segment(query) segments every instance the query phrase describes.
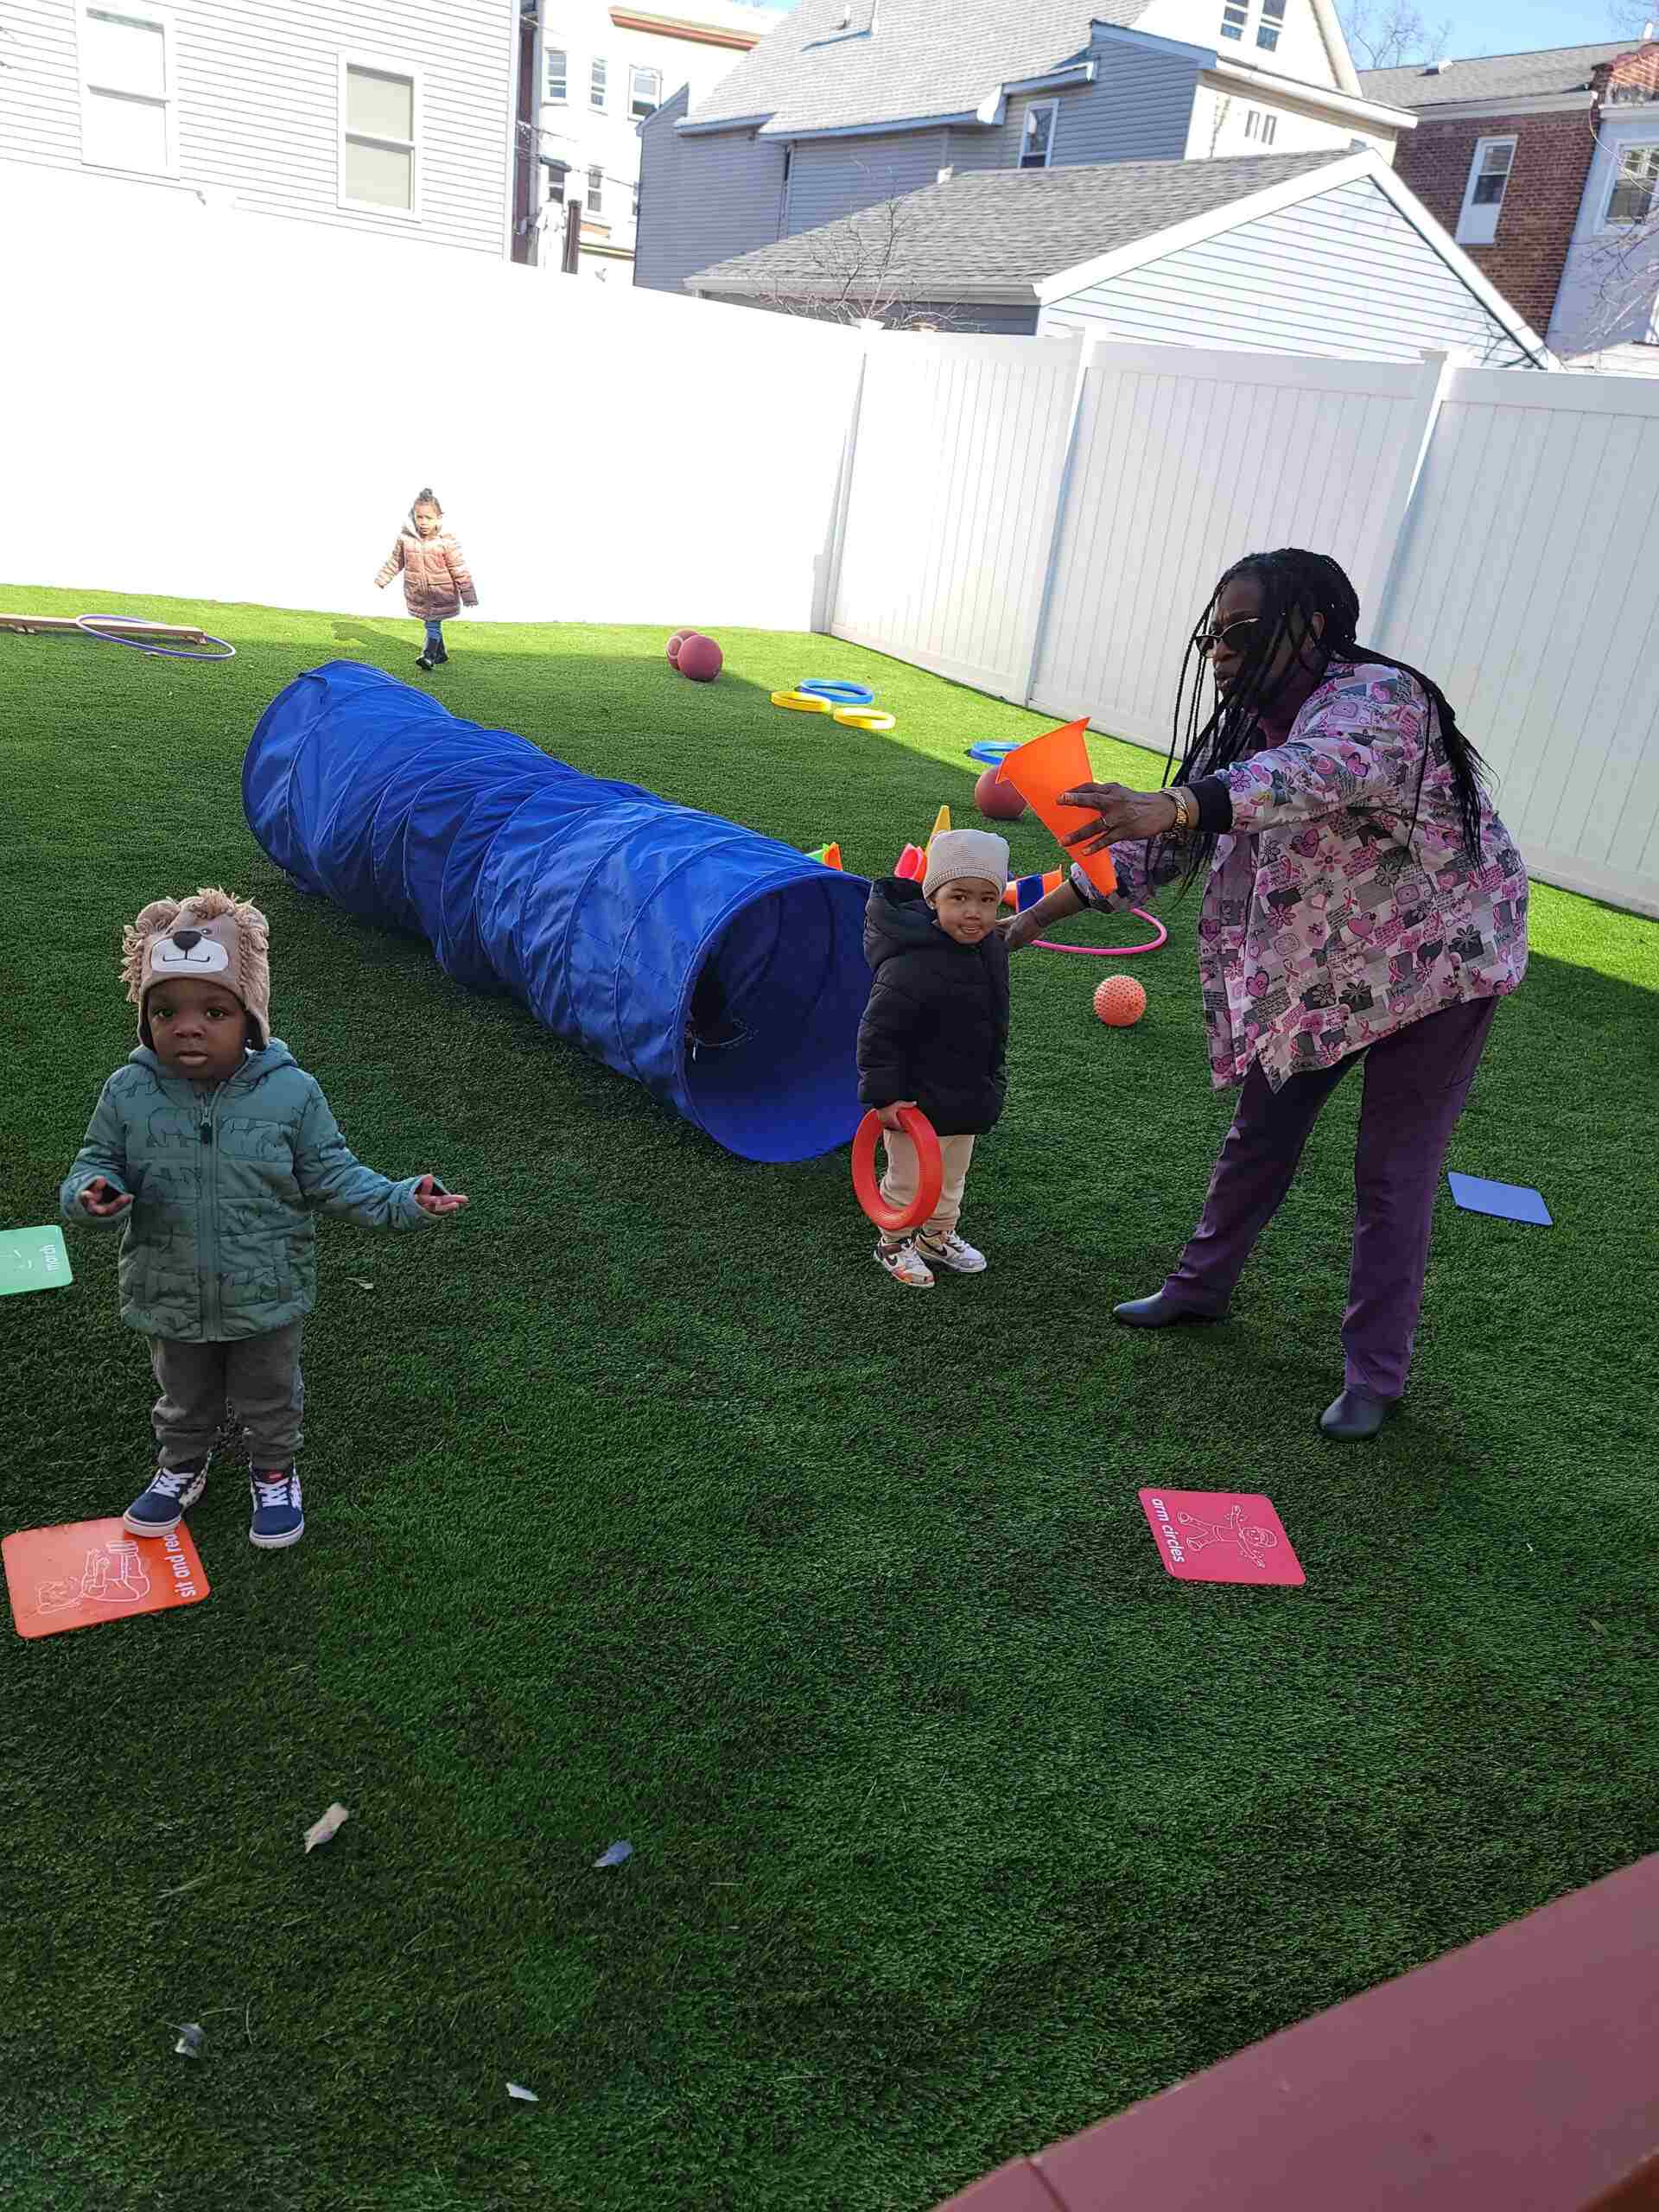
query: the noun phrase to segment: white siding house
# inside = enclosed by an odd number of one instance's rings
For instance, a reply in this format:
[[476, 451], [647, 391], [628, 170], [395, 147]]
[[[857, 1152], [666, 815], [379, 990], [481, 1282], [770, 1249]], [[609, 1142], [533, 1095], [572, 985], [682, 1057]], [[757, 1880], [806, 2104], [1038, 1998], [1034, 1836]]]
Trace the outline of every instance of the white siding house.
[[28, 196], [45, 219], [58, 207], [118, 227], [141, 225], [158, 194], [496, 256], [507, 251], [515, 0], [10, 0], [0, 17], [0, 165], [23, 165], [41, 174]]
[[1659, 375], [1659, 100], [1603, 107], [1597, 119], [1597, 141], [1551, 322], [1550, 343], [1564, 357], [1625, 373]]
[[638, 214], [641, 125], [681, 91], [696, 99], [709, 92], [759, 42], [772, 19], [753, 9], [718, 0], [695, 0], [684, 12], [671, 14], [610, 3], [610, 0], [542, 0], [537, 68], [539, 158], [549, 184], [540, 211], [539, 263], [556, 270], [561, 267], [560, 232], [569, 204], [582, 207], [580, 274], [631, 281]]

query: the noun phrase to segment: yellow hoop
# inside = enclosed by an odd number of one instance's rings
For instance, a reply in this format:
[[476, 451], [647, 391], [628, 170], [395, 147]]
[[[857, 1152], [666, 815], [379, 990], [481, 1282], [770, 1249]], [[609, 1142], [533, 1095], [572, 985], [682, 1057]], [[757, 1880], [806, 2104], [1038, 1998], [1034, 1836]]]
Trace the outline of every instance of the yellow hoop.
[[836, 710], [834, 718], [839, 724], [869, 732], [882, 732], [893, 729], [896, 725], [896, 717], [891, 713], [863, 708], [846, 707]]
[[791, 690], [773, 692], [771, 696], [772, 703], [776, 707], [804, 712], [828, 713], [831, 711], [831, 702], [821, 697]]

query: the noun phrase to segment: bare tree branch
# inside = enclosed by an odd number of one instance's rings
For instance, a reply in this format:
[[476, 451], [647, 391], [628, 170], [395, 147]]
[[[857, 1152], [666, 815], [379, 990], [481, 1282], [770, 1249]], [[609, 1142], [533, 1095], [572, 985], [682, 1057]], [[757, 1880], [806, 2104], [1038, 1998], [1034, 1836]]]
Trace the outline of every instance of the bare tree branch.
[[1359, 66], [1371, 70], [1443, 58], [1448, 52], [1453, 31], [1449, 18], [1430, 23], [1411, 0], [1351, 0], [1339, 11], [1343, 31]]
[[894, 330], [957, 328], [967, 321], [966, 309], [914, 297], [918, 280], [905, 272], [914, 264], [909, 248], [918, 227], [909, 194], [877, 200], [845, 221], [798, 234], [790, 241], [795, 265], [753, 297], [756, 304], [775, 313], [854, 324], [870, 320]]

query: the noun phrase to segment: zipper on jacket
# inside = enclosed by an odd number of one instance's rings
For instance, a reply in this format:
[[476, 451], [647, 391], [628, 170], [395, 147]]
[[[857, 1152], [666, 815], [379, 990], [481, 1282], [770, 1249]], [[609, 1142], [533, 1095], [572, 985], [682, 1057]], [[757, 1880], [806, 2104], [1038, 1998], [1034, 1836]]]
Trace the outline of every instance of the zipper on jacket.
[[219, 1325], [219, 1291], [217, 1262], [217, 1166], [216, 1112], [218, 1102], [226, 1086], [222, 1083], [212, 1094], [199, 1128], [199, 1140], [207, 1154], [202, 1164], [203, 1220], [211, 1233], [200, 1240], [202, 1262], [212, 1252], [213, 1265], [202, 1264], [200, 1303], [204, 1337], [211, 1341]]

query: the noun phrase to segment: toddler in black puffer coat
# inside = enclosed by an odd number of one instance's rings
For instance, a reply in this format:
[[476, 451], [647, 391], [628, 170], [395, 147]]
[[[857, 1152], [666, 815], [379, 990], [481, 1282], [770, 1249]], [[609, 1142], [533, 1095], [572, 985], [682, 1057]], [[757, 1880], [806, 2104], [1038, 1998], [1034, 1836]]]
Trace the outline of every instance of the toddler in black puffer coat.
[[932, 1287], [938, 1265], [969, 1274], [984, 1271], [987, 1259], [957, 1232], [960, 1206], [976, 1138], [993, 1128], [1004, 1106], [1009, 998], [1007, 950], [997, 924], [1010, 861], [1007, 841], [988, 831], [945, 831], [931, 840], [924, 883], [888, 877], [874, 884], [867, 911], [864, 943], [875, 976], [857, 1041], [861, 1101], [880, 1115], [887, 1160], [880, 1192], [887, 1204], [903, 1209], [918, 1191], [918, 1166], [915, 1147], [898, 1125], [901, 1107], [918, 1107], [938, 1135], [944, 1166], [943, 1190], [934, 1213], [918, 1232], [882, 1235], [874, 1256], [895, 1281], [910, 1287]]

